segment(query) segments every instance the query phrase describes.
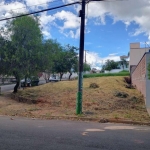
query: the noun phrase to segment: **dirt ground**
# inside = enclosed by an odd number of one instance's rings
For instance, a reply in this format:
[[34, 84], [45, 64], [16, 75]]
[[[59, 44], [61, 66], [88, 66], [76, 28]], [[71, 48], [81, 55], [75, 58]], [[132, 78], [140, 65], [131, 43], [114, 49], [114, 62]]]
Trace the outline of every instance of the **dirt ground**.
[[[83, 84], [83, 114], [77, 117], [100, 118], [104, 118], [108, 119], [112, 118], [119, 119], [119, 118], [127, 120], [137, 121], [150, 122], [150, 118], [148, 114], [145, 106], [143, 97], [140, 92], [133, 88], [126, 88], [127, 84], [124, 79], [124, 77], [99, 77], [95, 78], [84, 79]], [[32, 87], [21, 90], [15, 95], [11, 93], [6, 93], [0, 96], [0, 115], [19, 116], [36, 118], [49, 119], [53, 116], [70, 116], [74, 117], [78, 115], [76, 115], [76, 104], [77, 84], [77, 80], [72, 81], [65, 81], [48, 83], [37, 87]]]

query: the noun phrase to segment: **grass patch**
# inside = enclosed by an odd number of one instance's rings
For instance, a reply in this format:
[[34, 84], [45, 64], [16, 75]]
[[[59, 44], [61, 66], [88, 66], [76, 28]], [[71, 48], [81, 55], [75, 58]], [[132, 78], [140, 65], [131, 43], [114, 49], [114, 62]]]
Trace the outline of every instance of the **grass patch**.
[[118, 73], [129, 73], [129, 71], [127, 70], [123, 70]]
[[131, 73], [124, 71], [126, 72], [122, 71], [124, 72], [114, 73], [99, 73], [87, 74], [83, 75], [84, 78], [88, 78], [101, 77], [115, 76], [129, 76], [130, 74]]

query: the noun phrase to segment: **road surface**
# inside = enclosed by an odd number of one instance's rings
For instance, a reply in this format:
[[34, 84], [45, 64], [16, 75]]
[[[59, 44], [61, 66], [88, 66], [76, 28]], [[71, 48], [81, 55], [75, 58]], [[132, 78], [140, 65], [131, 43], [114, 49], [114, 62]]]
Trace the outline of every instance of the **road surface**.
[[[12, 84], [8, 85], [3, 85], [2, 84], [1, 89], [2, 94], [4, 92], [13, 91], [15, 84]], [[40, 80], [39, 83], [39, 85], [45, 84], [47, 82], [44, 80]]]
[[43, 120], [20, 118], [0, 117], [0, 118], [0, 150], [150, 150], [150, 127], [144, 126], [137, 126], [121, 124], [117, 124], [107, 123], [105, 124], [90, 122], [64, 121], [65, 120]]

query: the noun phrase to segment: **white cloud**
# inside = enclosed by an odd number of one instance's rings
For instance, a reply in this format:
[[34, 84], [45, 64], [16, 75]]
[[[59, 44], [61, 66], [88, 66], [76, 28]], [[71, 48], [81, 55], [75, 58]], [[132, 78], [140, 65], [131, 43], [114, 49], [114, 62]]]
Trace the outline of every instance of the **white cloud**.
[[[129, 0], [127, 1], [110, 1], [108, 2], [104, 1], [94, 2], [90, 2], [86, 8], [86, 14], [88, 17], [88, 19], [93, 18], [95, 18], [95, 21], [94, 21], [96, 25], [104, 25], [106, 24], [106, 20], [105, 20], [107, 15], [111, 17], [114, 21], [114, 23], [118, 21], [122, 21], [125, 25], [127, 30], [128, 26], [129, 26], [133, 23], [139, 25], [134, 31], [134, 32], [129, 35], [135, 36], [140, 35], [138, 34], [145, 33], [148, 37], [150, 41], [150, 25], [149, 21], [150, 7], [150, 0], [135, 0]], [[41, 18], [41, 25], [43, 28], [43, 34], [44, 32], [47, 36], [47, 33], [51, 31], [47, 29], [48, 24], [49, 26], [53, 25], [58, 22], [57, 21], [57, 20], [61, 21], [63, 25], [56, 26], [61, 30], [61, 33], [66, 34], [66, 32], [68, 32], [67, 36], [69, 36], [73, 38], [78, 38], [79, 36], [80, 18], [75, 14], [69, 11], [61, 11], [59, 12], [58, 12], [53, 15], [49, 15], [46, 13], [40, 14]], [[6, 5], [4, 0], [1, 0], [0, 3], [1, 7], [0, 11], [0, 15], [3, 19], [3, 17], [7, 17], [11, 15], [10, 11], [12, 10], [18, 13], [23, 13], [28, 11], [29, 10], [33, 10], [40, 9], [36, 6], [34, 6], [30, 8], [25, 6], [30, 6], [34, 5], [43, 4], [45, 3], [45, 5], [41, 5], [42, 8], [47, 8], [47, 7], [52, 4], [47, 2], [51, 2], [54, 0], [26, 0], [18, 2], [13, 2], [13, 1]], [[81, 5], [75, 5], [74, 8], [77, 14], [80, 9], [81, 9]], [[77, 1], [75, 0], [61, 0], [65, 3], [71, 3]], [[5, 22], [0, 22], [0, 26], [3, 26]], [[18, 8], [22, 8], [23, 9], [18, 9]]]
[[36, 10], [40, 8], [38, 7], [47, 8], [48, 6], [48, 2], [52, 2], [54, 0], [25, 0], [27, 6], [33, 6], [31, 7], [30, 8], [30, 9], [35, 11]]
[[[100, 69], [102, 68], [102, 64], [103, 66], [108, 59], [110, 60], [119, 61], [120, 60], [120, 56], [118, 56], [118, 53], [109, 54], [108, 56], [104, 57], [100, 57], [98, 53], [92, 52], [86, 52], [86, 59], [87, 63], [91, 65], [91, 68], [95, 68]], [[84, 60], [85, 62], [85, 57]]]
[[97, 2], [89, 3], [88, 10], [88, 14], [89, 18], [96, 18], [96, 23], [99, 24], [105, 24], [105, 19], [106, 15], [109, 15], [114, 21], [114, 23], [118, 21], [122, 21], [126, 26], [126, 28], [132, 23], [138, 24], [139, 26], [132, 35], [135, 36], [136, 36], [142, 33], [146, 33], [149, 37], [150, 40], [150, 26], [149, 22], [150, 4], [150, 0], [136, 0], [136, 3], [135, 0], [130, 0], [128, 1], [123, 1], [101, 2]]
[[61, 28], [60, 26], [61, 30], [68, 29], [69, 28], [70, 29], [74, 29], [79, 27], [80, 25], [80, 18], [76, 15], [71, 12], [62, 10], [61, 12], [58, 12], [54, 15], [56, 19], [63, 21], [63, 25]]

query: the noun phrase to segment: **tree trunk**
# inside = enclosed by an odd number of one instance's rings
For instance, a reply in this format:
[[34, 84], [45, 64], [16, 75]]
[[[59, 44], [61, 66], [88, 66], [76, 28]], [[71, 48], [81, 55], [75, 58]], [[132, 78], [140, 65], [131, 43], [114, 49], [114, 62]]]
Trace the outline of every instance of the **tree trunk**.
[[20, 78], [17, 72], [15, 72], [13, 73], [16, 79], [16, 85], [15, 85], [13, 93], [17, 93], [19, 85], [20, 85]]
[[61, 81], [63, 74], [64, 73], [60, 73], [60, 81]]
[[122, 67], [124, 71], [124, 63], [122, 66]]
[[15, 86], [14, 89], [13, 93], [17, 93], [20, 82], [18, 81], [17, 81]]
[[70, 73], [69, 77], [69, 81], [72, 75], [72, 72], [68, 72]]

